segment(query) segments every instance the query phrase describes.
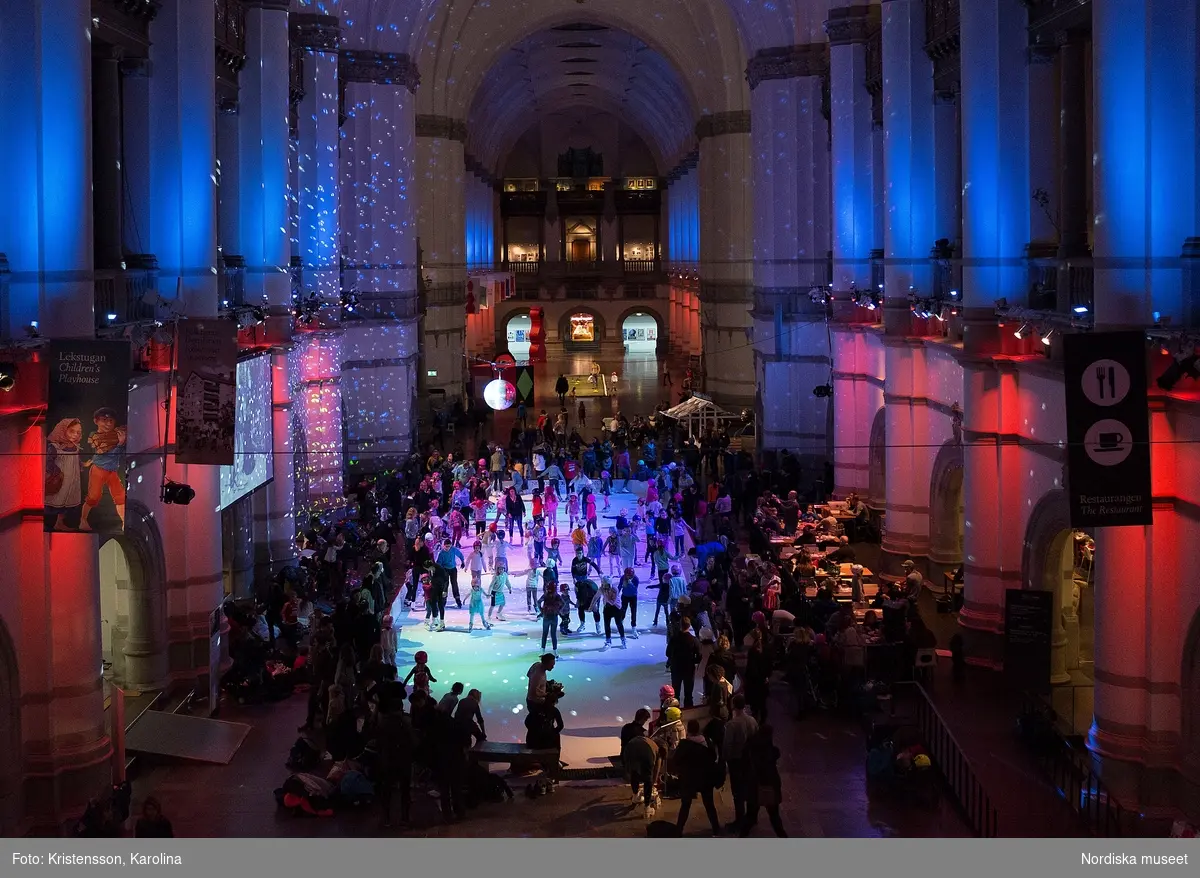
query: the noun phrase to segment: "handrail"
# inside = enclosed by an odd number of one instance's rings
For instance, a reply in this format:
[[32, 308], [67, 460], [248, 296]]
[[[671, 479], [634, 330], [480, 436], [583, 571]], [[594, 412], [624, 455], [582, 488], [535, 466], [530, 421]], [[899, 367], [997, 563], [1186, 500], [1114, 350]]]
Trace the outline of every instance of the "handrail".
[[998, 813], [969, 760], [925, 690], [918, 682], [899, 684], [912, 687], [917, 691], [917, 725], [934, 766], [938, 769], [976, 836], [989, 838], [998, 836]]
[[1141, 814], [1122, 805], [1091, 766], [1089, 757], [1082, 754], [1063, 737], [1056, 727], [1056, 712], [1033, 696], [1027, 694], [1021, 717], [1022, 737], [1038, 766], [1068, 805], [1084, 822], [1088, 830], [1098, 836], [1108, 838], [1142, 837], [1150, 834]]

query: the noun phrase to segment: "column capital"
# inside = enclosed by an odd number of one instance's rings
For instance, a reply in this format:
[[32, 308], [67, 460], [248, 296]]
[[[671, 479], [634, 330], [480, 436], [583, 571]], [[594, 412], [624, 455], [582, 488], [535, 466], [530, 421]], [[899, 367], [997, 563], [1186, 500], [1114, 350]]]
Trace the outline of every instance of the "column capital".
[[437, 139], [446, 139], [465, 143], [467, 136], [467, 130], [465, 121], [451, 117], [438, 115], [417, 114], [416, 119], [416, 136]]
[[862, 5], [849, 6], [829, 9], [829, 19], [824, 24], [824, 29], [829, 38], [830, 46], [857, 44], [865, 44], [870, 38], [873, 31], [881, 26], [880, 6]]
[[700, 140], [725, 135], [751, 133], [751, 115], [749, 111], [729, 111], [719, 113], [703, 115], [695, 126], [695, 136]]
[[306, 13], [292, 13], [290, 17], [290, 32], [292, 44], [301, 48], [324, 51], [336, 51], [340, 43], [340, 19], [334, 16]]
[[420, 83], [420, 75], [416, 65], [407, 54], [385, 53], [367, 50], [358, 50], [354, 51], [342, 50], [339, 56], [339, 78], [344, 81], [351, 82], [397, 85], [406, 88], [411, 94], [415, 92]]
[[765, 49], [759, 51], [749, 61], [746, 71], [746, 78], [752, 90], [764, 81], [819, 76], [827, 76], [829, 68], [829, 43], [820, 42]]

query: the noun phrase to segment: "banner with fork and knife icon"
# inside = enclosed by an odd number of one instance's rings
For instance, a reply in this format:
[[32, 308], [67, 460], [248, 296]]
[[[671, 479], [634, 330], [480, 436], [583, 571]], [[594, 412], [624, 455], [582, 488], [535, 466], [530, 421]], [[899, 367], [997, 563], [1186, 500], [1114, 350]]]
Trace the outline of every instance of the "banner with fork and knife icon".
[[1064, 358], [1068, 451], [1068, 486], [1072, 526], [1078, 528], [1148, 525], [1152, 523], [1152, 504], [1146, 344], [1141, 332], [1070, 334], [1064, 337]]

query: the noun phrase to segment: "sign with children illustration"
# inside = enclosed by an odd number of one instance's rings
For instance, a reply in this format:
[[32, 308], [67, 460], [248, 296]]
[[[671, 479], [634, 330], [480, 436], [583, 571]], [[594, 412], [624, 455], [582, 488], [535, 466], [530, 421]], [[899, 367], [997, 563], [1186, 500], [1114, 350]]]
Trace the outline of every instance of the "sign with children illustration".
[[123, 534], [126, 500], [128, 387], [131, 351], [128, 341], [63, 340], [51, 342], [48, 347], [49, 385], [45, 426], [46, 432], [44, 513], [46, 531], [72, 531]]

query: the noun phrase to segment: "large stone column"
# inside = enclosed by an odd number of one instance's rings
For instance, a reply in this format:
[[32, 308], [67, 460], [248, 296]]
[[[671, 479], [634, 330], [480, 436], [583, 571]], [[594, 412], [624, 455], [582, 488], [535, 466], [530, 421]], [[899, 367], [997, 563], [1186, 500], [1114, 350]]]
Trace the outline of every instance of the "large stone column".
[[822, 78], [829, 75], [829, 50], [824, 42], [764, 50], [751, 59], [748, 66], [753, 119], [751, 137], [754, 153], [754, 350], [760, 418], [759, 435], [762, 448], [796, 451], [804, 462], [817, 466], [831, 455], [827, 430], [831, 399], [814, 397], [814, 388], [828, 384], [831, 364], [823, 298], [815, 302], [809, 292], [828, 290], [827, 261], [829, 246], [829, 128], [822, 114]]
[[833, 227], [833, 289], [836, 297], [845, 297], [850, 289], [869, 290], [871, 281], [870, 253], [874, 245], [874, 176], [882, 170], [873, 168], [873, 138], [872, 97], [866, 87], [866, 43], [873, 28], [879, 27], [879, 7], [863, 5], [831, 9], [825, 27], [829, 36]]
[[45, 337], [86, 337], [94, 334], [93, 183], [92, 179], [90, 6], [82, 0], [31, 0], [4, 5], [5, 24], [0, 33], [0, 105], [8, 122], [0, 144], [0, 156], [7, 171], [5, 194], [6, 208], [0, 217], [0, 251], [8, 254], [10, 275], [10, 325], [20, 328], [37, 319]]
[[1175, 263], [1185, 239], [1195, 233], [1197, 204], [1191, 196], [1196, 190], [1196, 93], [1195, 5], [1184, 0], [1155, 0], [1151, 4], [1123, 0], [1112, 0], [1097, 7], [1093, 14], [1094, 161], [1092, 165], [1094, 202], [1095, 314], [1097, 326], [1144, 325], [1152, 322], [1152, 311], [1181, 316], [1180, 273]]
[[699, 201], [699, 244], [704, 360], [707, 391], [731, 409], [754, 404], [756, 393], [750, 311], [753, 301], [753, 203], [752, 184], [753, 167], [750, 112], [727, 112], [702, 117], [695, 131], [701, 143], [697, 178]]
[[[151, 250], [159, 259], [161, 292], [187, 318], [214, 318], [218, 309], [216, 213], [216, 149], [215, 54], [195, 51], [214, 40], [215, 20], [210, 6], [174, 0], [164, 3], [151, 26], [151, 74], [149, 83], [151, 224], [147, 232]], [[172, 548], [166, 559], [168, 590], [175, 603], [169, 610], [170, 618], [183, 621], [170, 634], [174, 668], [190, 668], [199, 682], [207, 678], [210, 656], [208, 614], [224, 599], [219, 476], [217, 467], [176, 464], [168, 447], [167, 478], [192, 486], [197, 495], [188, 507], [166, 507], [158, 521], [166, 544]]]
[[930, 251], [936, 238], [936, 218], [933, 170], [935, 159], [933, 133], [933, 87], [932, 64], [925, 52], [924, 0], [893, 0], [883, 5], [882, 42], [884, 145], [884, 178], [885, 322], [890, 331], [906, 331], [910, 312], [907, 300], [910, 290], [929, 291], [931, 286]]
[[[1183, 241], [1197, 229], [1197, 86], [1196, 6], [1183, 0], [1111, 0], [1094, 8], [1092, 22], [1094, 108], [1093, 181], [1094, 202], [1095, 316], [1097, 328], [1142, 327], [1152, 322], [1152, 312], [1184, 314], [1177, 258]], [[1115, 796], [1149, 811], [1164, 799], [1163, 766], [1180, 768], [1180, 755], [1187, 752], [1181, 715], [1190, 693], [1180, 685], [1181, 654], [1189, 612], [1174, 610], [1181, 593], [1176, 570], [1190, 567], [1187, 534], [1194, 533], [1194, 523], [1177, 500], [1156, 501], [1153, 527], [1101, 528], [1097, 535], [1094, 721], [1088, 741]], [[1150, 414], [1155, 493], [1179, 496], [1194, 489], [1194, 473], [1184, 474], [1182, 460], [1173, 449], [1181, 436], [1178, 410], [1173, 403], [1152, 402]]]
[[419, 350], [418, 321], [416, 198], [414, 175], [415, 150], [415, 92], [420, 78], [408, 56], [356, 51], [342, 53], [341, 74], [346, 83], [342, 152], [342, 233], [346, 287], [356, 292], [359, 302], [354, 311], [344, 314], [343, 385], [348, 466], [370, 473], [402, 464], [411, 452]]
[[292, 43], [303, 49], [304, 95], [298, 108], [297, 197], [298, 252], [301, 265], [301, 299], [317, 296], [321, 315], [296, 338], [291, 365], [292, 380], [300, 387], [299, 412], [307, 443], [306, 471], [302, 474], [308, 491], [305, 501], [309, 510], [338, 506], [342, 501], [343, 472], [341, 370], [342, 342], [339, 328], [341, 287], [339, 217], [340, 168], [339, 163], [339, 60], [340, 20], [332, 15], [291, 14]]
[[[440, 116], [421, 115], [416, 117], [417, 152], [416, 173], [419, 188], [417, 225], [422, 251], [423, 269], [430, 283], [427, 287], [421, 348], [424, 358], [425, 382], [427, 389], [444, 391], [446, 402], [462, 396], [464, 384], [466, 273], [465, 269], [464, 192], [466, 125], [461, 120]], [[559, 241], [547, 237], [547, 247], [555, 254], [559, 253]]]
[[[17, 665], [13, 670], [17, 716], [5, 718], [21, 730], [17, 749], [0, 757], [15, 768], [24, 814], [39, 826], [59, 825], [108, 783], [111, 749], [104, 722], [97, 537], [85, 534], [44, 534], [41, 510], [44, 477], [45, 429], [36, 418], [10, 414], [5, 424], [3, 448], [10, 463], [0, 490], [0, 506], [12, 511], [0, 538], [0, 554], [13, 587], [0, 600], [0, 621], [12, 636]], [[15, 330], [37, 319], [45, 336], [88, 338], [94, 334], [94, 297], [90, 106], [92, 59], [89, 37], [91, 10], [86, 0], [29, 0], [5, 4], [0, 32], [0, 106], [6, 119], [0, 154], [6, 173], [5, 210], [0, 213], [0, 252], [6, 252], [12, 269], [10, 315]], [[0, 821], [17, 816], [2, 804]]]
[[963, 280], [967, 346], [975, 348], [996, 337], [995, 300], [1006, 297], [1011, 304], [1024, 303], [1028, 287], [1024, 251], [1029, 239], [1031, 202], [1029, 180], [1028, 36], [1026, 8], [1003, 0], [979, 0], [961, 5], [961, 84], [962, 142]]
[[178, 300], [177, 306], [191, 316], [214, 316], [217, 311], [216, 243], [216, 155], [215, 54], [195, 51], [197, 45], [207, 45], [214, 40], [215, 21], [211, 6], [172, 0], [163, 4], [151, 27], [150, 128], [151, 207], [147, 235], [152, 244], [148, 250], [158, 256], [163, 297]]
[[249, 0], [246, 21], [247, 63], [240, 75], [239, 116], [241, 186], [240, 191], [240, 252], [246, 264], [245, 294], [247, 303], [265, 306], [273, 317], [284, 317], [291, 312], [290, 245], [288, 238], [289, 66], [288, 0]]

